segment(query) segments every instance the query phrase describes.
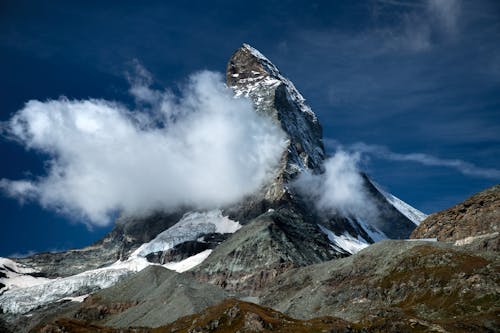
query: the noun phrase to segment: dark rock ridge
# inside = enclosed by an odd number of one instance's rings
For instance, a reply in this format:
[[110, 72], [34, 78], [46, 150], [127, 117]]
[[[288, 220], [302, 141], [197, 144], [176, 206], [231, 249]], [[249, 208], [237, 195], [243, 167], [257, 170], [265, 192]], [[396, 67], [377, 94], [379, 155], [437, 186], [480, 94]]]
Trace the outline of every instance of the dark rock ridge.
[[462, 202], [448, 209], [433, 214], [428, 217], [412, 232], [411, 237], [415, 239], [422, 238], [436, 238], [441, 241], [454, 241], [462, 239], [496, 232], [500, 232], [500, 185], [496, 185], [474, 195]]

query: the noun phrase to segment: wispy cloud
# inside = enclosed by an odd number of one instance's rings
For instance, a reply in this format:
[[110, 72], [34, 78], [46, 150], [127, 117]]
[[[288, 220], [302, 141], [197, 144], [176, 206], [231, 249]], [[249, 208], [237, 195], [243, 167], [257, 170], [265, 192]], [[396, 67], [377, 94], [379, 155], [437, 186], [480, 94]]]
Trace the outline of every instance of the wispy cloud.
[[375, 17], [380, 19], [381, 23], [389, 17], [392, 24], [388, 26], [383, 25], [375, 30], [387, 47], [398, 49], [405, 49], [409, 51], [419, 52], [431, 49], [438, 39], [440, 41], [452, 39], [459, 33], [460, 29], [459, 21], [462, 7], [460, 0], [440, 0], [404, 1], [379, 0], [374, 2], [372, 11]]
[[338, 148], [369, 155], [379, 158], [394, 161], [419, 163], [426, 166], [445, 167], [453, 169], [465, 175], [490, 179], [500, 179], [500, 169], [484, 168], [477, 166], [472, 163], [458, 159], [446, 159], [423, 153], [406, 153], [406, 154], [394, 152], [387, 147], [380, 145], [367, 144], [362, 142], [355, 143], [345, 146], [334, 140], [328, 140], [329, 144]]
[[360, 153], [351, 153], [339, 150], [334, 155], [325, 161], [325, 173], [317, 175], [303, 172], [294, 184], [301, 193], [305, 194], [304, 197], [309, 199], [320, 213], [339, 213], [345, 216], [358, 218], [365, 221], [375, 221], [378, 217], [379, 211], [376, 205], [371, 199], [370, 195], [366, 191], [365, 182], [358, 168], [358, 164], [360, 160]]
[[461, 0], [427, 0], [426, 5], [426, 10], [436, 22], [444, 31], [450, 35], [454, 35], [459, 32], [459, 20], [461, 12]]

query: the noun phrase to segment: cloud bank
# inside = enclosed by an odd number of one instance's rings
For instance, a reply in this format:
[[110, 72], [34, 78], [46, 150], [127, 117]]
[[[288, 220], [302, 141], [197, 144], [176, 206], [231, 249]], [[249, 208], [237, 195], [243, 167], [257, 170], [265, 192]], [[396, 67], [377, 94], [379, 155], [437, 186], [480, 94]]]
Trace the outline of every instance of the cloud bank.
[[334, 214], [340, 214], [344, 216], [353, 217], [366, 221], [372, 221], [378, 219], [378, 210], [375, 203], [371, 199], [365, 189], [364, 180], [359, 170], [358, 166], [360, 159], [360, 154], [356, 153], [350, 154], [342, 150], [338, 150], [333, 157], [328, 158], [324, 163], [325, 171], [323, 174], [315, 175], [308, 173], [302, 173], [294, 184], [302, 194], [312, 202], [320, 213], [325, 215]]
[[105, 225], [110, 222], [110, 216], [118, 211], [133, 215], [144, 214], [153, 210], [172, 210], [182, 206], [194, 206], [198, 208], [219, 207], [235, 201], [257, 190], [273, 172], [284, 148], [285, 135], [268, 119], [257, 114], [248, 100], [234, 98], [231, 91], [224, 86], [221, 74], [205, 71], [192, 75], [179, 98], [169, 91], [159, 91], [149, 88], [152, 80], [148, 72], [137, 66], [138, 75], [131, 78], [131, 92], [140, 107], [134, 111], [118, 103], [100, 99], [70, 100], [63, 98], [44, 102], [31, 100], [4, 125], [4, 134], [20, 143], [30, 150], [44, 153], [48, 157], [46, 174], [33, 179], [12, 180], [0, 179], [0, 187], [6, 195], [23, 200], [36, 200], [44, 207], [77, 217], [90, 224]]

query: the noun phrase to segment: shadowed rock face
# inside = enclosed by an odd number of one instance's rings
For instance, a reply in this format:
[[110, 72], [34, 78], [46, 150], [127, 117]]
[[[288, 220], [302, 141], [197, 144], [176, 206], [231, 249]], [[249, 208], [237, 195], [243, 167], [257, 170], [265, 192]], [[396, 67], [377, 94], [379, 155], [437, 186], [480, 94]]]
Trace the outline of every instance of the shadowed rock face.
[[302, 215], [288, 208], [281, 208], [261, 215], [245, 226], [216, 248], [208, 258], [199, 266], [194, 269], [193, 274], [200, 280], [221, 286], [228, 290], [238, 291], [253, 295], [258, 295], [272, 281], [278, 276], [292, 268], [321, 262], [342, 256], [331, 248], [327, 239], [318, 229], [316, 224], [308, 223]]
[[413, 232], [410, 238], [436, 238], [441, 241], [454, 241], [462, 239], [500, 231], [500, 185], [497, 185], [471, 196], [463, 202], [443, 211], [432, 214], [419, 225]]

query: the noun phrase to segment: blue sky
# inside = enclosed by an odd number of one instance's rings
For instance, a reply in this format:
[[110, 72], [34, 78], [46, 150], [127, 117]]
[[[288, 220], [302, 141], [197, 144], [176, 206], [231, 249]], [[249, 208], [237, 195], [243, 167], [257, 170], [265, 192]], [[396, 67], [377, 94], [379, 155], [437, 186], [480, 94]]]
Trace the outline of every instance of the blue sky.
[[[171, 3], [151, 1], [146, 5], [135, 2], [52, 1], [48, 4], [32, 1], [1, 1], [0, 13], [0, 121], [6, 121], [28, 101], [54, 99], [63, 95], [71, 99], [103, 98], [132, 104], [126, 75], [137, 61], [153, 74], [156, 87], [178, 87], [192, 73], [204, 69], [223, 72], [229, 56], [244, 42], [251, 44], [267, 56], [300, 90], [322, 123], [327, 148], [332, 154], [339, 145], [348, 150], [363, 151], [362, 168], [387, 189], [404, 200], [427, 213], [447, 208], [474, 193], [499, 182], [500, 139], [500, 4], [496, 1], [424, 0], [420, 1], [374, 0], [370, 1], [264, 1], [244, 2], [226, 1]], [[0, 202], [2, 217], [1, 255], [81, 247], [99, 239], [111, 227], [88, 227], [81, 222], [40, 207], [36, 202], [19, 202], [2, 195]], [[0, 178], [18, 179], [43, 175], [47, 167], [45, 156], [2, 137], [0, 141]]]

